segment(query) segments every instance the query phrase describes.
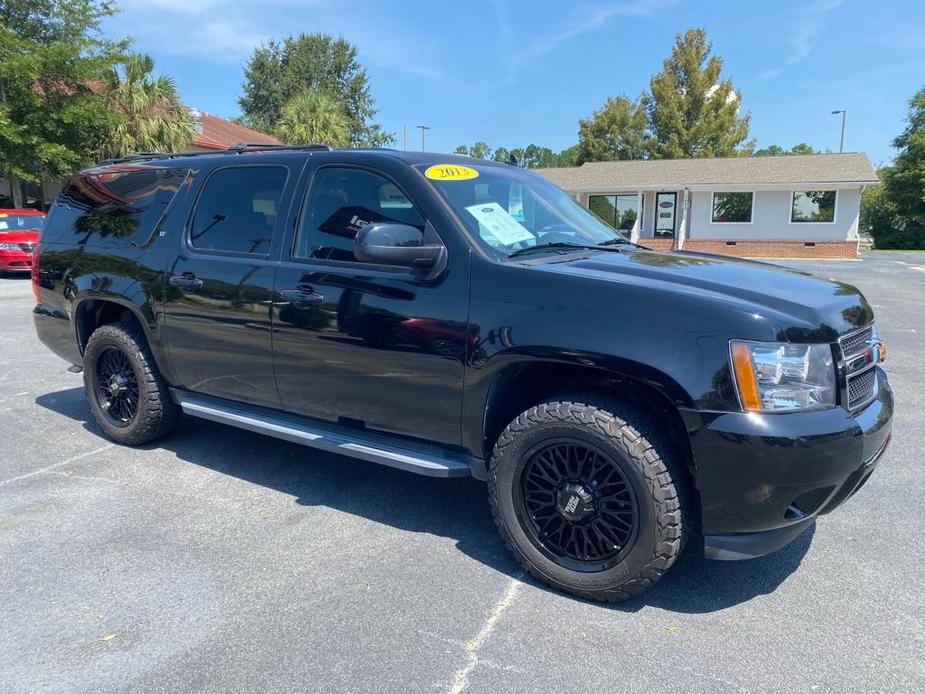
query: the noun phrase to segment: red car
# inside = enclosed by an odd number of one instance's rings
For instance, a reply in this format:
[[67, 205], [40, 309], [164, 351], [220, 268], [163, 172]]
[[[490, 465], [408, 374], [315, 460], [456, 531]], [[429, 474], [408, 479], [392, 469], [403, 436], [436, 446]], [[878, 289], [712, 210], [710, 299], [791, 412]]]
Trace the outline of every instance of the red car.
[[17, 271], [30, 272], [32, 265], [33, 251], [39, 239], [40, 230], [45, 217], [45, 213], [35, 209], [0, 209], [0, 273]]

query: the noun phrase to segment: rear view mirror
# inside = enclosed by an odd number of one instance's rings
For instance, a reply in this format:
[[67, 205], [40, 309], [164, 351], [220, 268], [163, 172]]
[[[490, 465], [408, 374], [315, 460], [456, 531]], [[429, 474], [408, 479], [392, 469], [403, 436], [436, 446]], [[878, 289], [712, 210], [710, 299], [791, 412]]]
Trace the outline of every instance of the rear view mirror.
[[424, 244], [424, 234], [416, 227], [398, 223], [374, 222], [361, 227], [355, 238], [354, 255], [361, 262], [425, 269], [434, 268], [445, 252], [445, 247], [441, 244]]

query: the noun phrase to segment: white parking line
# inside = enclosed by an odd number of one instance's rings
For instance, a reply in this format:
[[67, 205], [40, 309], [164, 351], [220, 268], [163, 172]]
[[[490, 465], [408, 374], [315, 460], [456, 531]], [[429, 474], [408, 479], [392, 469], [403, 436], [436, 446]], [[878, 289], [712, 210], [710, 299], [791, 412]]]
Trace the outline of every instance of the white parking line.
[[59, 463], [12, 478], [0, 481], [0, 486], [2, 486], [54, 470], [82, 459], [102, 452], [114, 446], [113, 442], [94, 450], [73, 456]]

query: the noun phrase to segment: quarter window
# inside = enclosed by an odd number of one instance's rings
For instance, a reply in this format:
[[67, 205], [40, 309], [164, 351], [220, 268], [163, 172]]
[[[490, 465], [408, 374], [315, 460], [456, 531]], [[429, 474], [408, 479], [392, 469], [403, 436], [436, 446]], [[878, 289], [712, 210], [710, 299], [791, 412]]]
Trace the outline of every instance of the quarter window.
[[[128, 168], [118, 168], [76, 175], [64, 188], [52, 209], [52, 220], [44, 237], [46, 241], [63, 241], [92, 246], [103, 243], [116, 246], [143, 245], [151, 238], [167, 208], [187, 176], [188, 170], [143, 166]], [[68, 232], [73, 235], [66, 239]]]
[[398, 187], [382, 176], [362, 169], [323, 167], [315, 174], [302, 212], [299, 232], [293, 257], [357, 261], [353, 251], [355, 234], [366, 224], [373, 222], [393, 222], [411, 225], [423, 231], [425, 224], [424, 219]]
[[714, 192], [713, 200], [712, 223], [748, 223], [752, 222], [753, 202], [753, 192]]
[[262, 255], [268, 254], [283, 192], [288, 174], [287, 169], [280, 166], [239, 166], [220, 169], [213, 173], [205, 184], [196, 207], [190, 231], [190, 244], [200, 250]]
[[834, 222], [837, 191], [795, 191], [792, 198], [791, 222], [798, 223], [829, 223]]

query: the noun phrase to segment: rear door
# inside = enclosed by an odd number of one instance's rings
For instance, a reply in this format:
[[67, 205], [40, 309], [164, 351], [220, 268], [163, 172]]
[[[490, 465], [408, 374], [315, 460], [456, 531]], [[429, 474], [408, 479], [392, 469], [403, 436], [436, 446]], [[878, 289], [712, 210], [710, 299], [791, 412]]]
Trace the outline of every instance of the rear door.
[[273, 375], [270, 310], [272, 291], [284, 217], [299, 172], [295, 160], [252, 163], [256, 157], [240, 157], [248, 162], [219, 167], [208, 172], [200, 187], [174, 261], [168, 266], [165, 308], [165, 332], [177, 384], [187, 390], [270, 407], [281, 406]]
[[447, 270], [430, 280], [420, 270], [367, 264], [356, 260], [352, 250], [356, 231], [368, 221], [396, 221], [423, 229], [428, 242], [440, 240], [407, 190], [414, 173], [405, 165], [380, 158], [374, 166], [346, 166], [333, 155], [315, 154], [294, 206], [294, 213], [277, 274], [274, 295], [274, 353], [276, 380], [285, 410], [335, 422], [450, 444], [460, 443], [460, 420], [467, 327], [467, 253], [449, 252]]

